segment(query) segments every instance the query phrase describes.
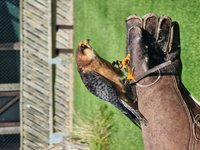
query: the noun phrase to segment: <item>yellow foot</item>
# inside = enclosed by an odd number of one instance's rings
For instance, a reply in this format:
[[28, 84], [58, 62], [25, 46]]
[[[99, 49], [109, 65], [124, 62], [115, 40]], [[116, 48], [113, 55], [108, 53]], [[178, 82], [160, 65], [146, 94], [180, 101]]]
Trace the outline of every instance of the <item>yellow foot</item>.
[[135, 80], [133, 73], [134, 72], [134, 68], [132, 69], [129, 68], [131, 67], [128, 67], [128, 71], [127, 80]]
[[130, 54], [127, 54], [125, 58], [123, 59], [121, 63], [123, 68], [126, 68], [127, 63], [130, 61]]

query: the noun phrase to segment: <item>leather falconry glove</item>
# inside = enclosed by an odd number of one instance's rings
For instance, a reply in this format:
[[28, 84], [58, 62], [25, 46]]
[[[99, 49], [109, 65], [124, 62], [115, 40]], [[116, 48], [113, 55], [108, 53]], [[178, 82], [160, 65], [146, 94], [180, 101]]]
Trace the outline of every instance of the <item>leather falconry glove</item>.
[[129, 16], [126, 21], [127, 31], [127, 49], [126, 53], [130, 53], [130, 68], [135, 71], [133, 73], [135, 80], [131, 80], [130, 83], [137, 87], [133, 93], [137, 94], [139, 110], [147, 120], [147, 125], [141, 125], [145, 149], [152, 149], [156, 150], [163, 149], [200, 149], [200, 135], [199, 120], [200, 108], [196, 101], [191, 98], [189, 93], [181, 82], [181, 77], [182, 67], [180, 57], [180, 41], [179, 26], [177, 22], [172, 22], [170, 17], [164, 16], [159, 17], [154, 14], [150, 13], [141, 18], [137, 16]]

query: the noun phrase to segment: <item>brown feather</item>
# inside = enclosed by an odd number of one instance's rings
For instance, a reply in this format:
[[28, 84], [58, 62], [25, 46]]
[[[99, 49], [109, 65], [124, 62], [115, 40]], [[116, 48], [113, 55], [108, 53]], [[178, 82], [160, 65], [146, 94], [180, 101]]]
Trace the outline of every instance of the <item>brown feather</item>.
[[125, 93], [125, 89], [124, 86], [121, 81], [121, 77], [123, 76], [123, 72], [118, 68], [114, 67], [110, 62], [102, 58], [95, 52], [91, 46], [88, 46], [82, 53], [81, 47], [81, 43], [80, 43], [77, 49], [76, 56], [77, 67], [83, 71], [83, 73], [86, 73], [90, 71], [94, 71], [98, 73], [104, 77], [112, 82], [120, 93]]

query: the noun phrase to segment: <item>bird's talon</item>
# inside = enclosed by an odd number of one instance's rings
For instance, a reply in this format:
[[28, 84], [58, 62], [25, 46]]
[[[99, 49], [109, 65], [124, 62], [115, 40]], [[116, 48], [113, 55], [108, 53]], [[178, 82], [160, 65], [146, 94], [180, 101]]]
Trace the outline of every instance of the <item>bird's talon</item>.
[[130, 54], [127, 54], [125, 58], [123, 59], [121, 63], [123, 68], [126, 68], [126, 65], [129, 63], [130, 59]]
[[119, 66], [117, 67], [121, 69], [122, 68], [126, 68], [126, 65], [129, 63], [130, 59], [130, 54], [127, 54], [125, 58], [121, 61], [117, 60], [112, 62], [113, 67], [114, 66], [116, 65]]
[[116, 61], [113, 61], [112, 64], [112, 66], [115, 66], [116, 65]]
[[128, 66], [128, 71], [127, 80], [135, 80], [133, 73], [134, 72], [134, 68], [130, 69]]
[[120, 68], [121, 70], [122, 66], [121, 61], [117, 60], [115, 61], [113, 61], [112, 64], [113, 66], [117, 65], [119, 69]]

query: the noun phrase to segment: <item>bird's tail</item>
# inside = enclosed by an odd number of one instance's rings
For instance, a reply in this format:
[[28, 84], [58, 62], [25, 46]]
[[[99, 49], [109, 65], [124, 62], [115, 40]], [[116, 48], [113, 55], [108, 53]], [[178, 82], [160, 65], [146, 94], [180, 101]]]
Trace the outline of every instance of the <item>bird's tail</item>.
[[143, 115], [137, 110], [134, 109], [125, 102], [123, 100], [121, 101], [123, 106], [124, 106], [123, 113], [133, 122], [134, 122], [139, 128], [141, 124], [145, 124], [146, 126], [147, 121]]

